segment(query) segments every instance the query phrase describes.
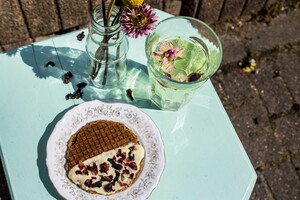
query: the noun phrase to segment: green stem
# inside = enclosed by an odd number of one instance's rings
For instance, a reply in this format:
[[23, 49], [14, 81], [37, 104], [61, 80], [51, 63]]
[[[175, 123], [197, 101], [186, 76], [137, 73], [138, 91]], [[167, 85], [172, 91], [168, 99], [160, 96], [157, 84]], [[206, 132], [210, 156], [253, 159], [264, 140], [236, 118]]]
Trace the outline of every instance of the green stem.
[[[101, 68], [101, 63], [104, 57], [104, 54], [106, 50], [106, 48], [103, 48], [99, 47], [96, 52], [95, 55], [95, 57], [100, 61], [96, 64], [97, 65], [93, 67], [93, 71], [91, 76], [93, 80], [94, 79], [96, 78], [98, 73]], [[101, 43], [108, 43], [108, 41], [110, 38], [110, 37], [105, 35]]]
[[110, 3], [108, 10], [107, 17], [107, 22], [106, 26], [109, 26], [110, 22], [110, 18], [112, 13], [112, 10], [114, 6], [115, 2], [115, 0], [112, 0]]
[[106, 84], [107, 74], [108, 68], [109, 54], [108, 50], [108, 46], [104, 49], [106, 49], [106, 56], [105, 67], [103, 79], [102, 84], [104, 87]]
[[[108, 69], [109, 53], [108, 45], [107, 45], [105, 49], [106, 57], [104, 73], [102, 85], [105, 86], [106, 84], [107, 75]], [[107, 14], [107, 18], [105, 26], [108, 27], [110, 23], [110, 19], [115, 2], [115, 0], [112, 0], [110, 3]], [[108, 42], [109, 38], [105, 35], [104, 39], [107, 38], [106, 40], [108, 44]], [[107, 29], [105, 29], [106, 34], [107, 33]]]
[[[91, 76], [93, 80], [94, 79], [96, 78], [99, 71], [101, 67], [101, 62], [102, 60], [104, 56], [105, 51], [106, 50], [102, 48], [98, 48], [95, 54], [95, 58], [100, 61], [99, 63], [94, 63], [93, 66], [94, 64], [92, 72]], [[106, 12], [105, 1], [102, 0], [102, 11], [103, 21], [103, 25], [106, 27], [108, 23], [107, 24]], [[105, 37], [104, 37], [101, 43], [107, 43], [108, 41], [109, 40]], [[106, 28], [105, 31], [106, 33]]]
[[111, 24], [111, 26], [114, 26], [118, 21], [119, 23], [119, 20], [123, 11], [123, 3], [122, 5], [121, 3], [120, 8], [117, 14]]
[[[97, 63], [97, 66], [94, 67], [93, 70], [91, 77], [94, 79], [96, 78], [101, 68], [102, 64], [102, 61], [106, 56], [105, 61], [105, 67], [103, 77], [102, 85], [105, 86], [106, 84], [108, 70], [109, 54], [108, 43], [109, 39], [113, 36], [107, 36], [107, 27], [109, 27], [110, 21], [111, 16], [112, 12], [115, 2], [115, 0], [112, 0], [108, 8], [107, 15], [105, 15], [105, 5], [103, 0], [102, 2], [103, 20], [105, 28], [105, 34], [103, 39], [102, 42], [103, 43], [107, 44], [107, 46], [103, 48], [98, 48], [96, 52], [96, 57], [100, 62]], [[121, 16], [121, 14], [123, 10], [123, 6], [121, 5], [119, 10], [117, 14], [113, 20], [111, 24], [111, 26], [115, 25], [119, 20]], [[119, 54], [120, 49], [118, 47], [118, 53], [116, 54]]]
[[104, 25], [105, 27], [107, 23], [106, 17], [105, 6], [105, 2], [102, 0], [102, 12]]
[[[104, 73], [104, 76], [102, 84], [104, 86], [106, 83], [107, 78], [108, 62], [108, 46], [106, 49], [106, 65]], [[120, 54], [120, 46], [118, 46], [117, 49], [116, 59], [119, 60]], [[117, 35], [117, 39], [118, 41], [119, 37], [120, 32], [118, 32]], [[118, 68], [119, 62], [117, 62], [115, 67]]]

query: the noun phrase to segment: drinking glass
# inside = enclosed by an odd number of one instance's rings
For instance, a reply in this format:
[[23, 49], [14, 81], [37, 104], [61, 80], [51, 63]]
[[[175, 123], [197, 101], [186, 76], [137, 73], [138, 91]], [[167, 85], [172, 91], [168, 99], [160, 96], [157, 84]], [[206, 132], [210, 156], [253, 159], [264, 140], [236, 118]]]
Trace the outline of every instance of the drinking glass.
[[147, 37], [145, 47], [149, 77], [150, 89], [150, 98], [161, 110], [171, 110], [175, 111], [179, 109], [189, 102], [193, 95], [218, 69], [221, 63], [222, 57], [222, 48], [220, 40], [214, 31], [206, 24], [198, 19], [182, 16], [177, 16], [165, 19], [159, 23], [154, 31]]

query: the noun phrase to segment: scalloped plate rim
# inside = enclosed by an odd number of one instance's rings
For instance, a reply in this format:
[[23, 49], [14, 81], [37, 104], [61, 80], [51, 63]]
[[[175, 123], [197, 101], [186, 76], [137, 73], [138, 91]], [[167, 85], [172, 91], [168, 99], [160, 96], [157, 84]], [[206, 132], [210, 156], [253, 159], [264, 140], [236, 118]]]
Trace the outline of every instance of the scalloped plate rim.
[[[68, 199], [76, 199], [109, 200], [120, 199], [124, 200], [131, 199], [147, 199], [151, 194], [159, 182], [164, 169], [165, 163], [164, 145], [158, 128], [149, 116], [138, 108], [132, 105], [118, 101], [106, 101], [94, 100], [92, 101], [84, 102], [75, 106], [66, 112], [62, 118], [57, 122], [51, 134], [48, 139], [46, 149], [46, 163], [48, 170], [48, 174], [50, 179], [60, 195]], [[136, 181], [130, 187], [123, 191], [109, 196], [91, 194], [79, 188], [66, 177], [64, 166], [65, 160], [66, 143], [72, 134], [88, 122], [93, 121], [98, 119], [115, 120], [123, 123], [134, 131], [134, 132], [139, 138], [145, 149], [145, 156], [143, 169]], [[71, 122], [69, 121], [73, 119], [72, 129], [65, 130], [64, 125]], [[146, 128], [145, 133], [140, 133], [141, 128]], [[61, 150], [55, 153], [54, 152], [57, 148]], [[140, 125], [138, 120], [143, 121]], [[134, 122], [133, 126], [129, 121]], [[85, 114], [84, 109], [88, 109]], [[101, 109], [105, 110], [101, 114]], [[66, 131], [61, 135], [61, 131]], [[94, 114], [94, 117], [88, 116]], [[151, 165], [153, 169], [149, 169]], [[117, 115], [113, 117], [110, 115]]]

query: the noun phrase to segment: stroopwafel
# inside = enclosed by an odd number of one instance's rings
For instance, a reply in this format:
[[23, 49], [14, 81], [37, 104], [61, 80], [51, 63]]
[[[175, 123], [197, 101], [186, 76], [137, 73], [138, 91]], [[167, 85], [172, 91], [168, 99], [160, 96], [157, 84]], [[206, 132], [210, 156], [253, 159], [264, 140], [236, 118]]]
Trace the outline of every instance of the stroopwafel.
[[65, 167], [69, 178], [81, 188], [93, 193], [101, 193], [99, 194], [109, 195], [123, 190], [131, 185], [137, 177], [141, 170], [143, 165], [144, 151], [143, 147], [139, 143], [138, 137], [127, 127], [123, 123], [106, 120], [99, 120], [88, 123], [73, 134], [68, 142], [68, 146], [66, 154], [66, 165]]

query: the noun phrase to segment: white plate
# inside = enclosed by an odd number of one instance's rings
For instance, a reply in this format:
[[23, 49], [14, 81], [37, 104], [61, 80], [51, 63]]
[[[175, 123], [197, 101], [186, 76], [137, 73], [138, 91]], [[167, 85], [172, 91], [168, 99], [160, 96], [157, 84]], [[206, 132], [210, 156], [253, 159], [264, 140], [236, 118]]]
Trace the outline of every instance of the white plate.
[[[157, 185], [163, 170], [165, 162], [164, 153], [164, 148], [159, 130], [151, 119], [144, 113], [137, 108], [131, 105], [122, 103], [111, 103], [95, 100], [93, 101], [83, 103], [75, 107], [66, 113], [62, 119], [58, 122], [49, 138], [47, 145], [47, 156], [46, 161], [50, 178], [58, 192], [66, 199], [91, 200], [114, 200], [137, 199], [146, 199]], [[88, 122], [94, 121], [99, 119], [110, 120], [123, 123], [132, 130], [137, 135], [145, 150], [144, 166], [142, 172], [132, 186], [121, 192], [108, 196], [88, 193], [78, 187], [67, 178], [64, 166], [66, 161], [65, 156], [67, 147], [67, 143], [72, 134], [73, 134]]]

